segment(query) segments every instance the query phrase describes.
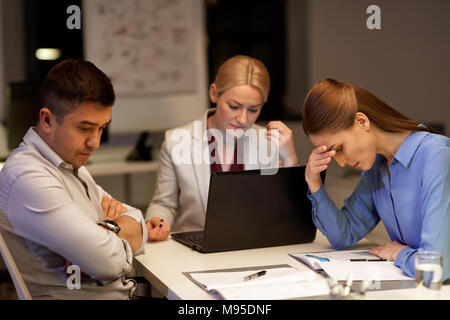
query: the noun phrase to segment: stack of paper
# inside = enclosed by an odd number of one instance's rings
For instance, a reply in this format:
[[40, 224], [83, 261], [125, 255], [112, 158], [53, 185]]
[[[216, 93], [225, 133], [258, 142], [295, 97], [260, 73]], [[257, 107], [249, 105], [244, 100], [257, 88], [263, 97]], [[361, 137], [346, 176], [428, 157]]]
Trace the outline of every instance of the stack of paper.
[[239, 300], [243, 299], [250, 300], [263, 300], [286, 299], [296, 298], [329, 294], [329, 289], [326, 280], [319, 277], [311, 270], [301, 272], [290, 266], [264, 269], [267, 273], [263, 276], [245, 282], [244, 277], [261, 270], [237, 271], [232, 270], [225, 272], [208, 272], [190, 273], [191, 279], [206, 290], [216, 292], [221, 295], [224, 299], [230, 299]]

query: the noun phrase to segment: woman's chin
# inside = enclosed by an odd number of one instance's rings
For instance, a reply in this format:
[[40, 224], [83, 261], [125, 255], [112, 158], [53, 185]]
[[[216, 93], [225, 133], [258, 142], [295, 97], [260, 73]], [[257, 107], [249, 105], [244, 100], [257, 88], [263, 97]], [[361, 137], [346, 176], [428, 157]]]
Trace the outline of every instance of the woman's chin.
[[232, 127], [234, 128], [227, 128], [226, 131], [226, 135], [230, 137], [232, 137], [239, 138], [243, 136], [245, 132], [245, 129], [243, 128], [236, 128]]

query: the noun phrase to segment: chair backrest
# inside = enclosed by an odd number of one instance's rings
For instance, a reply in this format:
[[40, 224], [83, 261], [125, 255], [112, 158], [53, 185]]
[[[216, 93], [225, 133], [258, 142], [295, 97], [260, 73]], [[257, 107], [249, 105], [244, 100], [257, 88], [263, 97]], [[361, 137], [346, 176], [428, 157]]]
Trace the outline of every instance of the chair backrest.
[[15, 262], [0, 231], [0, 252], [7, 267], [14, 284], [19, 300], [30, 300], [32, 299], [31, 295]]

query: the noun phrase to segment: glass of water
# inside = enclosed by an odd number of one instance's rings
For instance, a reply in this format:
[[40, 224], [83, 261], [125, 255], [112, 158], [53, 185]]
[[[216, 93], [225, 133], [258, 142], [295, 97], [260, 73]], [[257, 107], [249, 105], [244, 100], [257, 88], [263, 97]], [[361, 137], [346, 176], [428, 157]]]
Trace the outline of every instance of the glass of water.
[[416, 278], [415, 282], [417, 291], [420, 299], [440, 299], [440, 291], [442, 283], [442, 276], [443, 272], [442, 265], [442, 254], [439, 252], [431, 251], [419, 250], [416, 255], [415, 260], [415, 266]]

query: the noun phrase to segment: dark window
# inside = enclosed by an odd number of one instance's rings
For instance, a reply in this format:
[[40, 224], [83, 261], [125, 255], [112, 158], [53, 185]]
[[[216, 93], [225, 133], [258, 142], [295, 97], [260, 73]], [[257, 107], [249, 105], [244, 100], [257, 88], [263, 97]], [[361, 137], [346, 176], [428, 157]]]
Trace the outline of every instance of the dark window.
[[285, 74], [286, 47], [285, 32], [285, 0], [206, 0], [207, 14], [207, 29], [209, 40], [208, 56], [209, 64], [209, 79], [211, 84], [214, 80], [215, 74], [222, 63], [229, 58], [238, 54], [248, 55], [259, 59], [267, 66], [271, 79], [271, 88], [268, 101], [262, 110], [259, 120], [284, 119]]
[[[66, 12], [69, 5], [77, 5], [81, 8], [81, 0], [38, 0], [26, 0], [24, 4], [25, 16], [25, 26], [26, 36], [25, 40], [26, 56], [26, 70], [28, 80], [35, 80], [39, 81], [43, 80], [50, 69], [56, 64], [66, 58], [83, 59], [83, 47], [82, 30], [73, 29], [69, 30], [66, 25], [67, 20], [70, 15]], [[62, 50], [62, 54], [59, 60], [52, 61], [39, 60], [35, 57], [35, 53], [38, 48], [58, 48]]]

